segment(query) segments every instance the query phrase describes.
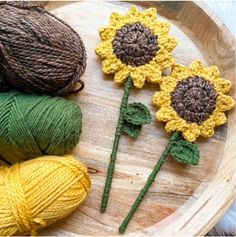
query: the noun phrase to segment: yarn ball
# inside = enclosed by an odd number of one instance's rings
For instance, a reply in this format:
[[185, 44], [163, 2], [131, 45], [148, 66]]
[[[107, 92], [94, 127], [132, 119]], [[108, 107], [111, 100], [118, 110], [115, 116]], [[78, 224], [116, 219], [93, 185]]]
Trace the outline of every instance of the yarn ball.
[[82, 90], [84, 83], [80, 78], [84, 72], [86, 67], [86, 53], [84, 45], [78, 33], [67, 24], [42, 8], [39, 4], [35, 5], [20, 3], [14, 2], [0, 2], [0, 91], [8, 91], [13, 88], [18, 89], [27, 93], [35, 93], [55, 95], [64, 95], [72, 91], [78, 82], [80, 85], [76, 91]]
[[55, 222], [60, 219], [65, 217], [76, 209], [86, 197], [90, 188], [90, 179], [85, 166], [79, 161], [70, 156], [61, 157], [51, 156], [46, 156], [13, 165], [9, 168], [0, 166], [0, 236], [23, 235], [31, 234], [32, 235], [36, 235], [38, 230], [43, 228]]
[[45, 155], [62, 155], [68, 153], [75, 147], [79, 140], [82, 129], [82, 113], [79, 106], [75, 102], [59, 97], [55, 97], [23, 94], [15, 92], [8, 93], [0, 93], [0, 154], [4, 154], [4, 152], [20, 151], [30, 158]]

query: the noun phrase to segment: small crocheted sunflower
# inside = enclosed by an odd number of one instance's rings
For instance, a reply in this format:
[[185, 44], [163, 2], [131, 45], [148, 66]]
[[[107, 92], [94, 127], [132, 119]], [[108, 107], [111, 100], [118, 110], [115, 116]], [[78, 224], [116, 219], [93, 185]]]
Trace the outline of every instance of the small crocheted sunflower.
[[99, 30], [100, 36], [102, 41], [97, 48], [96, 53], [102, 58], [103, 71], [108, 74], [112, 73], [115, 74], [114, 81], [119, 84], [124, 83], [124, 94], [122, 98], [118, 123], [117, 127], [111, 156], [106, 179], [101, 207], [101, 212], [105, 212], [108, 202], [109, 195], [111, 187], [119, 141], [122, 133], [124, 133], [133, 138], [135, 138], [140, 134], [142, 125], [147, 124], [151, 122], [151, 116], [147, 107], [140, 103], [136, 103], [128, 104], [129, 95], [133, 85], [138, 88], [142, 88], [146, 80], [155, 83], [160, 83], [162, 76], [162, 70], [173, 65], [174, 61], [171, 52], [178, 42], [169, 34], [170, 23], [157, 21], [157, 13], [155, 8], [148, 9], [140, 13], [136, 7], [132, 7], [125, 16], [117, 13], [113, 13], [110, 18], [110, 25]]
[[103, 70], [107, 74], [114, 73], [115, 75], [114, 79], [116, 83], [120, 84], [126, 81], [128, 74], [132, 79], [135, 87], [142, 88], [146, 80], [150, 82], [157, 83], [161, 80], [162, 74], [162, 70], [173, 65], [174, 60], [170, 52], [173, 50], [177, 43], [176, 39], [169, 35], [170, 22], [161, 22], [157, 20], [157, 12], [155, 8], [150, 8], [140, 13], [136, 7], [132, 7], [125, 16], [118, 13], [113, 13], [110, 18], [110, 26], [99, 29], [100, 36], [102, 41], [95, 51], [102, 58]]
[[222, 79], [217, 66], [205, 67], [200, 61], [196, 61], [191, 64], [189, 68], [183, 65], [177, 64], [174, 66], [172, 71], [171, 76], [164, 77], [161, 86], [161, 91], [155, 93], [153, 100], [154, 104], [161, 108], [159, 110], [156, 115], [158, 120], [163, 121], [167, 123], [165, 128], [167, 132], [180, 131], [186, 140], [193, 142], [200, 135], [206, 137], [211, 137], [214, 133], [214, 127], [226, 123], [227, 120], [224, 112], [231, 109], [234, 105], [234, 100], [229, 96], [224, 94], [230, 90], [231, 84], [229, 80]]
[[207, 137], [214, 135], [214, 127], [226, 123], [226, 117], [224, 112], [231, 109], [235, 103], [231, 96], [225, 95], [230, 89], [231, 85], [230, 81], [221, 78], [217, 66], [205, 67], [200, 61], [194, 61], [189, 68], [179, 64], [174, 65], [171, 76], [164, 77], [161, 83], [161, 91], [155, 93], [153, 100], [154, 104], [161, 107], [157, 113], [157, 119], [161, 121], [167, 122], [166, 129], [169, 133], [174, 131], [169, 142], [160, 158], [157, 162], [152, 172], [149, 176], [145, 185], [142, 189], [119, 229], [121, 234], [125, 231], [132, 217], [138, 208], [165, 161], [170, 155], [178, 162], [186, 164], [197, 165], [200, 158], [200, 153], [197, 144], [191, 143], [200, 135]]

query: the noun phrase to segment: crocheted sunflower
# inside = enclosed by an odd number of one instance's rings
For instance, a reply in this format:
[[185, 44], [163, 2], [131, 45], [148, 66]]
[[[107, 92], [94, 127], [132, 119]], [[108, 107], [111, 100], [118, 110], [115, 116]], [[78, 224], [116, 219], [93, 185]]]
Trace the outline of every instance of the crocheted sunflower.
[[108, 202], [109, 195], [111, 187], [117, 153], [120, 137], [124, 133], [133, 138], [138, 137], [141, 131], [142, 125], [147, 124], [151, 122], [151, 115], [147, 107], [140, 103], [136, 103], [128, 104], [128, 99], [133, 85], [138, 88], [142, 88], [146, 80], [150, 82], [157, 83], [161, 81], [162, 75], [162, 70], [173, 65], [174, 61], [171, 52], [177, 43], [175, 39], [168, 34], [169, 32], [170, 23], [166, 22], [161, 22], [157, 20], [157, 13], [155, 8], [148, 9], [140, 13], [136, 7], [132, 7], [125, 16], [117, 13], [113, 13], [110, 18], [110, 25], [99, 30], [102, 41], [97, 48], [96, 53], [102, 58], [103, 71], [108, 74], [112, 73], [115, 74], [114, 81], [119, 84], [124, 83], [124, 92], [121, 103], [119, 117], [112, 151], [108, 168], [107, 177], [104, 189], [101, 207], [101, 212], [105, 212]]
[[153, 102], [160, 108], [156, 115], [158, 120], [166, 122], [166, 130], [173, 133], [170, 138], [169, 142], [161, 156], [140, 192], [130, 210], [119, 228], [120, 234], [125, 231], [132, 217], [137, 210], [142, 201], [156, 177], [166, 159], [170, 156], [178, 162], [190, 165], [197, 165], [200, 158], [200, 152], [197, 144], [191, 143], [200, 135], [207, 137], [214, 135], [214, 127], [226, 123], [227, 120], [224, 112], [231, 109], [235, 103], [233, 98], [225, 94], [230, 90], [231, 85], [230, 81], [221, 78], [217, 66], [205, 67], [200, 61], [194, 61], [189, 68], [179, 64], [174, 65], [171, 76], [164, 77], [161, 83], [161, 91], [154, 93]]
[[173, 65], [174, 60], [170, 52], [173, 50], [177, 43], [176, 39], [169, 35], [170, 22], [161, 22], [157, 20], [157, 12], [155, 8], [150, 8], [140, 13], [136, 7], [132, 7], [125, 16], [118, 13], [113, 13], [110, 18], [110, 26], [99, 29], [100, 36], [102, 41], [97, 48], [96, 53], [102, 58], [103, 71], [108, 74], [113, 73], [115, 74], [114, 81], [119, 84], [121, 84], [126, 81], [128, 74], [132, 79], [135, 87], [142, 88], [146, 80], [150, 82], [156, 83], [160, 82], [162, 75], [162, 70]]
[[163, 78], [161, 85], [161, 91], [155, 93], [153, 100], [154, 104], [161, 108], [158, 111], [156, 115], [158, 120], [167, 122], [165, 129], [169, 132], [177, 131], [181, 131], [185, 139], [191, 142], [195, 140], [199, 135], [206, 137], [211, 137], [214, 133], [214, 127], [226, 123], [227, 119], [224, 112], [231, 109], [234, 105], [234, 100], [229, 96], [224, 94], [230, 90], [231, 84], [229, 80], [222, 79], [217, 66], [205, 67], [200, 61], [196, 61], [191, 64], [189, 68], [183, 65], [178, 64], [174, 65], [171, 75]]

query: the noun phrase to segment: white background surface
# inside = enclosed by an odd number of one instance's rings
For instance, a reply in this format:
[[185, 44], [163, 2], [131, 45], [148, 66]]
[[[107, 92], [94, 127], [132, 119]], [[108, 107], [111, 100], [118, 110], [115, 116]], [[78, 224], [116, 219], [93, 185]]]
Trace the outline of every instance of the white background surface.
[[209, 1], [205, 0], [204, 2], [212, 9], [219, 18], [221, 18], [221, 19], [234, 35], [235, 37], [236, 35], [236, 1]]

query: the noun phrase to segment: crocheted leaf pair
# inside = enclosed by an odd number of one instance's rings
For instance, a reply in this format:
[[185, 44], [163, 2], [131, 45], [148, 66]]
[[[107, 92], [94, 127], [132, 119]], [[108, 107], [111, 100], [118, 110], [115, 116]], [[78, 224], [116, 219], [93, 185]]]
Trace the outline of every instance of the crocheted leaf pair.
[[141, 131], [142, 125], [151, 123], [151, 116], [150, 112], [147, 107], [143, 104], [134, 102], [135, 103], [128, 104], [128, 105], [124, 114], [124, 119], [123, 132], [130, 136], [130, 137], [137, 138]]

